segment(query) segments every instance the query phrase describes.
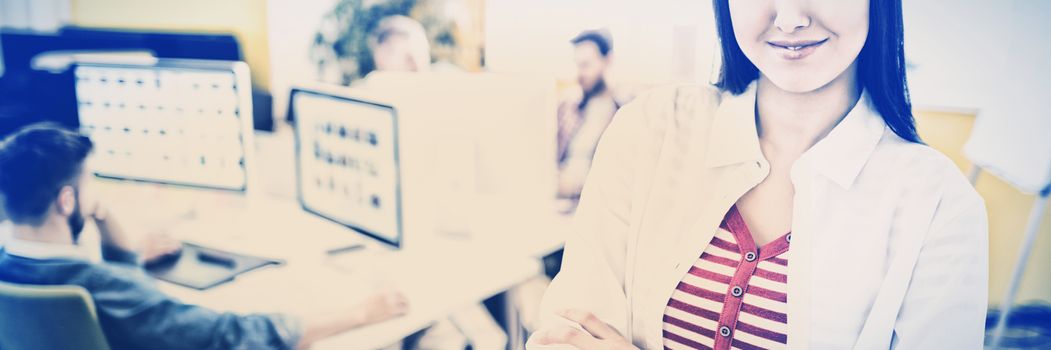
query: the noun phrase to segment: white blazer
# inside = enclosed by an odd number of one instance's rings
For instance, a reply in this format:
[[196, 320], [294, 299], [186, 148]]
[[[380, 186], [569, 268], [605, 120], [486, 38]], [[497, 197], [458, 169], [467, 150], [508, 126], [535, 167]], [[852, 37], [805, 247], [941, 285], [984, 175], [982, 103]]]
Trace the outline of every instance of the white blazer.
[[[890, 130], [864, 94], [855, 107], [826, 137], [802, 155], [790, 171], [795, 190], [791, 247], [788, 253], [788, 347], [792, 349], [980, 349], [983, 345], [988, 283], [988, 230], [984, 202], [951, 161], [928, 146], [904, 141]], [[621, 109], [602, 139], [575, 218], [573, 233], [566, 243], [563, 267], [544, 296], [539, 333], [568, 323], [554, 313], [566, 307], [590, 311], [643, 349], [662, 349], [662, 317], [673, 290], [711, 240], [728, 208], [769, 174], [769, 164], [760, 151], [754, 115], [756, 84], [738, 97], [709, 88], [684, 86], [654, 90]], [[529, 349], [546, 348], [530, 341]]]

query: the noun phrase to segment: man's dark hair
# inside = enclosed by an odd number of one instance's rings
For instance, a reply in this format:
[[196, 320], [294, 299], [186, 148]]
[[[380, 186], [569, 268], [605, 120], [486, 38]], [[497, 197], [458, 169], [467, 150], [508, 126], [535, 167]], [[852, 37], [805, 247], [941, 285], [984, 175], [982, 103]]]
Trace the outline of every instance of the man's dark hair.
[[609, 32], [605, 30], [588, 30], [582, 32], [569, 41], [574, 45], [578, 45], [585, 42], [592, 42], [597, 46], [600, 54], [604, 57], [608, 57], [613, 49], [613, 39]]
[[84, 162], [93, 148], [93, 144], [89, 138], [54, 124], [47, 123], [31, 125], [7, 137], [0, 145], [0, 191], [7, 216], [14, 222], [20, 224], [38, 225], [42, 224], [50, 207], [63, 187], [75, 185], [82, 170]]
[[[857, 79], [859, 84], [869, 95], [874, 106], [890, 129], [903, 139], [912, 142], [921, 142], [916, 130], [912, 110], [906, 78], [906, 64], [904, 55], [902, 5], [902, 0], [870, 0], [868, 37], [857, 59]], [[716, 86], [735, 95], [743, 93], [750, 84], [758, 78], [759, 70], [744, 54], [738, 44], [734, 33], [729, 9], [728, 0], [713, 0], [717, 29], [721, 44], [723, 66]]]

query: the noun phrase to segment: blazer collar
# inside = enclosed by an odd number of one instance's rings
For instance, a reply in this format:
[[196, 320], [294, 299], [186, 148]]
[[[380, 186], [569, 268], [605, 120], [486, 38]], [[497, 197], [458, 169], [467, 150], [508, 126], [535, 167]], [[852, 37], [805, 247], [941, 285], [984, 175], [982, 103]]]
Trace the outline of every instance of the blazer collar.
[[[868, 92], [863, 92], [857, 103], [830, 133], [804, 153], [800, 158], [807, 158], [815, 171], [827, 177], [840, 186], [846, 189], [850, 188], [875, 149], [886, 129], [886, 124], [871, 104]], [[716, 110], [712, 128], [714, 132], [709, 136], [705, 163], [706, 167], [717, 167], [752, 161], [766, 161], [759, 146], [756, 122], [756, 97], [757, 83], [753, 82], [746, 91], [739, 95], [725, 93], [719, 106]]]
[[737, 95], [724, 92], [719, 105], [716, 110], [708, 140], [707, 151], [705, 158], [705, 165], [709, 167], [717, 167], [757, 160], [764, 159], [759, 144], [756, 123], [756, 115], [755, 108], [757, 84], [753, 82], [744, 93]]
[[868, 161], [884, 134], [887, 127], [883, 119], [873, 107], [867, 92], [863, 92], [857, 103], [844, 119], [825, 137], [802, 155], [813, 160], [813, 165], [816, 171], [824, 175], [844, 189], [851, 188], [864, 166]]

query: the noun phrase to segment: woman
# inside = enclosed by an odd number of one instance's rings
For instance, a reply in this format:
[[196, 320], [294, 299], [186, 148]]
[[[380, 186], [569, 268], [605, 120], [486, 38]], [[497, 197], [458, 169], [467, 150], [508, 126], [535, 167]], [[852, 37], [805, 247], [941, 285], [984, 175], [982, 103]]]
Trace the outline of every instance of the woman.
[[920, 142], [915, 130], [906, 85], [902, 33], [901, 0], [714, 0], [724, 64], [717, 88], [679, 87], [651, 92], [623, 108], [603, 137], [576, 218], [576, 227], [566, 246], [563, 268], [544, 297], [542, 328], [530, 339], [529, 348], [570, 347], [585, 349], [635, 348], [974, 349], [982, 348], [987, 297], [987, 227], [984, 203], [950, 160]]

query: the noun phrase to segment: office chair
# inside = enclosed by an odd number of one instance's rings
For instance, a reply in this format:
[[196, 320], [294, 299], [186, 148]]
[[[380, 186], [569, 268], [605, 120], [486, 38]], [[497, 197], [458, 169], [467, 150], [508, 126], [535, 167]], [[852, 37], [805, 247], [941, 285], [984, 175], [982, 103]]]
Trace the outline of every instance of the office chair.
[[29, 349], [50, 350], [78, 349], [93, 350], [108, 350], [109, 348], [96, 316], [93, 302], [86, 290], [78, 286], [37, 286], [17, 285], [0, 282], [0, 349], [11, 350]]

